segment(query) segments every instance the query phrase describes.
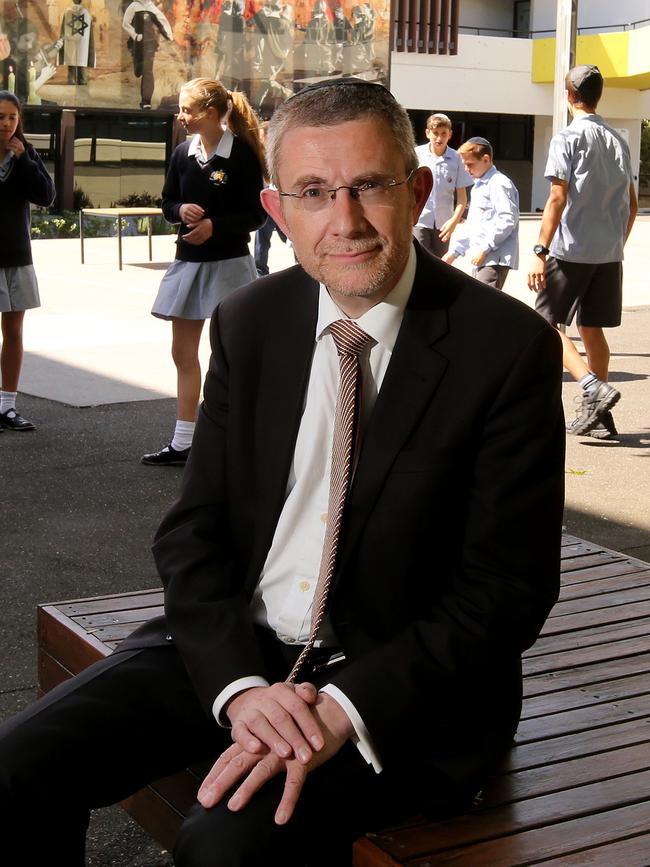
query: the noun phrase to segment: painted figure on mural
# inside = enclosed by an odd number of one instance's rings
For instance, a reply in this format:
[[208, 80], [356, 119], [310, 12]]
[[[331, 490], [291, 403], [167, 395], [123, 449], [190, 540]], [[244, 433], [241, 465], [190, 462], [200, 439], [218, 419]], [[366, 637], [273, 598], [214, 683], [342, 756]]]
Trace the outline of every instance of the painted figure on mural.
[[245, 29], [244, 6], [243, 0], [225, 0], [219, 19], [219, 31], [217, 39], [216, 51], [217, 61], [215, 77], [231, 89], [240, 89], [241, 81], [245, 77], [244, 72], [246, 66], [245, 53]]
[[87, 69], [95, 67], [94, 25], [92, 16], [88, 10], [82, 6], [82, 0], [73, 0], [73, 5], [65, 11], [61, 23], [60, 37], [63, 43], [59, 53], [59, 64], [68, 66], [68, 84], [88, 85]]
[[334, 55], [333, 60], [335, 70], [347, 72], [345, 60], [345, 50], [351, 43], [352, 30], [350, 21], [346, 15], [342, 6], [338, 5], [334, 10], [334, 18], [332, 26], [330, 30], [330, 40], [333, 46]]
[[155, 54], [158, 48], [160, 35], [171, 42], [173, 36], [170, 24], [165, 15], [152, 0], [133, 0], [125, 10], [122, 26], [129, 36], [127, 45], [132, 54], [134, 75], [141, 80], [141, 95], [140, 108], [150, 110], [155, 83], [153, 67]]
[[332, 29], [329, 16], [329, 11], [325, 0], [315, 0], [310, 19], [305, 30], [304, 44], [305, 48], [305, 73], [306, 77], [331, 74], [334, 70], [332, 62], [331, 37]]
[[263, 6], [253, 15], [251, 22], [254, 27], [255, 50], [254, 69], [262, 79], [274, 80], [280, 71], [284, 67], [293, 45], [293, 34], [291, 25], [286, 16], [282, 14], [282, 8], [280, 0], [266, 0]]

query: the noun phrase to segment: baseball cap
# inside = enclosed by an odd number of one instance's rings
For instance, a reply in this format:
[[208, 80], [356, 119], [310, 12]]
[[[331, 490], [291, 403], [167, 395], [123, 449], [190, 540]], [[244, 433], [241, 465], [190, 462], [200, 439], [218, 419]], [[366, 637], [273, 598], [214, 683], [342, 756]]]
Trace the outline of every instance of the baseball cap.
[[588, 64], [576, 66], [569, 70], [568, 76], [571, 83], [578, 93], [585, 84], [595, 79], [602, 82], [602, 74], [597, 66]]

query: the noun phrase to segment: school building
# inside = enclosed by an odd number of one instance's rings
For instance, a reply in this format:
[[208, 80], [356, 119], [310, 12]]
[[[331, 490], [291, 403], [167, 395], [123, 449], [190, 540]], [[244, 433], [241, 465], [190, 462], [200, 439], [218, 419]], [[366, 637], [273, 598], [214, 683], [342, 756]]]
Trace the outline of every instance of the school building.
[[[411, 112], [419, 141], [423, 141], [426, 116], [434, 110], [449, 114], [455, 126], [452, 146], [473, 135], [484, 135], [494, 144], [497, 165], [517, 183], [523, 212], [544, 208], [549, 186], [543, 175], [552, 128], [556, 10], [556, 0], [453, 0], [430, 4], [428, 17], [422, 17], [418, 6], [415, 22], [408, 14], [414, 5], [396, 1], [395, 39], [391, 56], [390, 82], [393, 93]], [[577, 0], [576, 63], [596, 63], [605, 77], [605, 89], [598, 112], [627, 138], [635, 172], [638, 178], [642, 119], [650, 117], [650, 4], [645, 0]], [[641, 204], [650, 205], [650, 176], [640, 178]]]

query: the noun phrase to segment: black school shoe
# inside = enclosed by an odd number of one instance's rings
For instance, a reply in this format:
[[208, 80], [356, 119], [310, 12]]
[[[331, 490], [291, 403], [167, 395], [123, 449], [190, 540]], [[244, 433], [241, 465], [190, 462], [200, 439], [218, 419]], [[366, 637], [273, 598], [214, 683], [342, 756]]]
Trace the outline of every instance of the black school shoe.
[[17, 413], [14, 408], [8, 410], [4, 413], [0, 413], [0, 426], [4, 429], [14, 431], [31, 431], [35, 430], [34, 424]]
[[175, 450], [172, 446], [170, 442], [157, 452], [143, 455], [141, 459], [142, 464], [158, 466], [181, 466], [185, 464], [188, 458], [190, 452], [190, 448], [182, 450]]

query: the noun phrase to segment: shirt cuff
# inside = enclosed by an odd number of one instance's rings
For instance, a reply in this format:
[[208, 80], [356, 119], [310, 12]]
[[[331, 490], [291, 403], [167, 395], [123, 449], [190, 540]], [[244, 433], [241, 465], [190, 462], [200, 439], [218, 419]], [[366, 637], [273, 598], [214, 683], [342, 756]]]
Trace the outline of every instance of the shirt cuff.
[[376, 773], [380, 773], [383, 769], [380, 759], [366, 727], [361, 717], [352, 703], [339, 688], [332, 684], [327, 684], [318, 691], [329, 695], [340, 705], [349, 718], [355, 732], [350, 739], [367, 763], [371, 765]]
[[226, 703], [235, 695], [247, 689], [255, 687], [266, 687], [270, 685], [267, 680], [259, 676], [249, 676], [237, 679], [224, 688], [218, 695], [214, 701], [212, 707], [212, 712], [215, 719], [221, 728], [230, 728], [230, 723], [223, 709]]

